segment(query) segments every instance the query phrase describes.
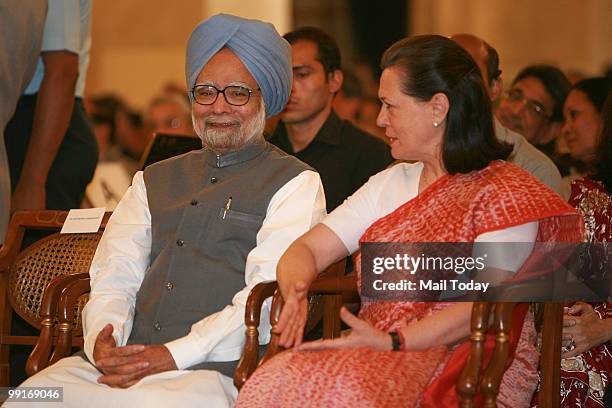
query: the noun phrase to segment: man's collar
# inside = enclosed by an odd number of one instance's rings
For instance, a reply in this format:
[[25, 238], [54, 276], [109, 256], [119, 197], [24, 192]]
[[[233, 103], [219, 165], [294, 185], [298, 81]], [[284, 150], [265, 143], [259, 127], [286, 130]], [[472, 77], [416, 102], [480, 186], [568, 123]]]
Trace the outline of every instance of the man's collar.
[[340, 145], [340, 135], [341, 129], [343, 124], [341, 119], [337, 115], [333, 109], [321, 128], [317, 133], [314, 140], [325, 143], [333, 145]]
[[[340, 145], [340, 135], [343, 124], [342, 120], [338, 116], [333, 109], [332, 109], [328, 117], [311, 142], [312, 143], [316, 141], [332, 145]], [[286, 142], [288, 146], [291, 146], [288, 136], [285, 124], [281, 121], [280, 121], [277, 126], [270, 139], [280, 140], [283, 145]]]
[[246, 162], [253, 159], [263, 153], [269, 145], [265, 140], [261, 140], [247, 145], [238, 151], [234, 151], [222, 154], [218, 154], [211, 150], [205, 148], [204, 153], [205, 163], [210, 166], [219, 168], [226, 167]]

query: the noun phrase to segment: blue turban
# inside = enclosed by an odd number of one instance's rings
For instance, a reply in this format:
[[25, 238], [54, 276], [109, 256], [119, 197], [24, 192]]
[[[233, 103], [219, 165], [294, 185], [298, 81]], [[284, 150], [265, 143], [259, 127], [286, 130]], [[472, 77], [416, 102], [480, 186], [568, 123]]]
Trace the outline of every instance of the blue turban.
[[[200, 23], [193, 31], [188, 42], [186, 58], [186, 75], [187, 87], [191, 91], [204, 66], [214, 55], [224, 47], [229, 48], [242, 62], [257, 82], [264, 100], [266, 116], [270, 117], [279, 113], [284, 109], [291, 91], [292, 74], [291, 57], [291, 46], [277, 32], [272, 24], [256, 20], [246, 19], [225, 14], [218, 14]], [[190, 99], [193, 104], [193, 97], [190, 91]]]

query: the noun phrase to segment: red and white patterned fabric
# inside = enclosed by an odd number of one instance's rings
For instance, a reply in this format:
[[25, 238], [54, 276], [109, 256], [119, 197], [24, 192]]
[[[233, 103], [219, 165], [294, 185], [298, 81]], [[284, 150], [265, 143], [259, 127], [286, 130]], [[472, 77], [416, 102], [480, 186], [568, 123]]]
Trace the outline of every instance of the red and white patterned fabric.
[[[564, 241], [573, 242], [580, 239], [582, 232], [578, 214], [556, 194], [518, 167], [498, 160], [484, 169], [467, 174], [445, 175], [416, 197], [373, 224], [363, 235], [361, 242], [471, 242], [481, 234], [535, 221], [539, 222], [538, 241]], [[448, 359], [449, 351], [446, 347], [436, 347], [423, 352], [381, 352], [368, 349], [334, 350], [319, 352], [283, 352], [256, 371], [243, 388], [237, 401], [237, 407], [293, 407], [314, 406], [353, 407], [361, 406], [382, 407], [408, 407], [417, 406], [424, 391]], [[535, 332], [532, 325], [525, 325], [513, 363], [504, 377], [499, 403], [503, 406], [528, 406], [536, 384], [537, 353], [534, 345]], [[359, 316], [384, 331], [415, 322], [448, 306], [444, 303], [402, 302], [377, 302], [364, 300]], [[361, 280], [360, 257], [358, 253], [356, 264], [358, 276]], [[519, 382], [521, 378], [531, 379], [528, 384]]]

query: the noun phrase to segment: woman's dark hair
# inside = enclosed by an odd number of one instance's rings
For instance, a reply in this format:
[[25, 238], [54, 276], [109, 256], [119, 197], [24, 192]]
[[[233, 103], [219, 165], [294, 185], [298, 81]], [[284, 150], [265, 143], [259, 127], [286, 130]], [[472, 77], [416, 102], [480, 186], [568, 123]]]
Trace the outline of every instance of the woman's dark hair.
[[442, 157], [445, 168], [450, 174], [466, 173], [486, 167], [491, 161], [499, 159], [506, 160], [512, 150], [512, 146], [499, 141], [495, 135], [491, 103], [484, 86], [482, 76], [472, 57], [460, 46], [448, 38], [436, 35], [424, 35], [404, 39], [397, 42], [384, 52], [381, 62], [381, 69], [395, 68], [402, 78], [402, 92], [421, 101], [429, 101], [437, 93], [444, 93], [449, 101], [449, 109], [446, 120], [446, 126], [442, 146]]
[[608, 192], [612, 194], [612, 92], [610, 90], [601, 111], [604, 117], [604, 125], [598, 149], [598, 157], [595, 166], [595, 175], [592, 177], [603, 182]]
[[602, 77], [595, 77], [582, 80], [576, 83], [572, 88], [572, 90], [577, 90], [586, 95], [589, 100], [597, 110], [597, 111], [601, 113], [609, 93], [612, 89], [612, 78]]

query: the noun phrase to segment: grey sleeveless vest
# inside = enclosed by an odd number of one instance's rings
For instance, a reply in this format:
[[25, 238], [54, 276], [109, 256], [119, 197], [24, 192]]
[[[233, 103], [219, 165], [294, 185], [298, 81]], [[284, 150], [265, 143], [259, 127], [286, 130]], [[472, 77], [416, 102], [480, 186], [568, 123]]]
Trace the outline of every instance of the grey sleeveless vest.
[[[266, 215], [267, 208], [273, 195], [291, 179], [310, 167], [263, 141], [245, 147], [239, 151], [222, 155], [203, 149], [160, 162], [146, 168], [144, 174], [151, 220], [152, 243], [149, 268], [137, 295], [134, 325], [127, 343], [161, 344], [187, 335], [194, 323], [230, 304], [234, 295], [245, 286], [244, 272], [247, 254], [256, 246], [256, 236]], [[232, 377], [236, 362], [228, 363], [202, 363], [190, 369], [215, 369]]]

